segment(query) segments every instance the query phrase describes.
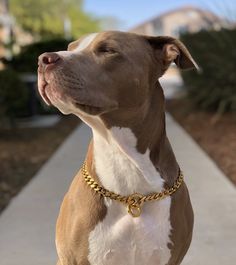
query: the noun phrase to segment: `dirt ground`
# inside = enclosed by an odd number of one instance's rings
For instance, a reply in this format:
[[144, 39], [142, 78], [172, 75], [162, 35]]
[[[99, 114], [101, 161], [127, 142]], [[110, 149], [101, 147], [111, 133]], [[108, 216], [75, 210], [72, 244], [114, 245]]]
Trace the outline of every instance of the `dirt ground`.
[[[40, 168], [49, 158], [63, 141], [79, 123], [79, 119], [73, 116], [68, 116], [62, 118], [58, 124], [50, 128], [33, 129], [33, 128], [9, 130], [0, 130], [0, 212], [6, 207], [12, 197], [16, 195], [30, 180]], [[195, 111], [193, 111], [190, 103], [186, 100], [173, 100], [167, 102], [167, 109], [172, 115], [208, 154], [218, 165], [234, 184], [236, 184], [236, 114], [225, 114], [217, 121], [214, 120], [214, 114]]]
[[3, 130], [0, 129], [0, 203], [0, 212], [6, 207], [12, 197], [16, 195], [30, 180], [40, 168], [44, 164], [63, 141], [81, 121], [77, 117], [71, 116], [65, 116], [55, 126], [48, 128], [29, 128], [25, 129]]
[[216, 163], [219, 167], [236, 186], [236, 114], [225, 114], [220, 117], [216, 118], [215, 114], [211, 113], [207, 113], [198, 111], [193, 111], [190, 103], [186, 100], [180, 99], [182, 100], [174, 100], [167, 102], [167, 109], [171, 114], [184, 128]]

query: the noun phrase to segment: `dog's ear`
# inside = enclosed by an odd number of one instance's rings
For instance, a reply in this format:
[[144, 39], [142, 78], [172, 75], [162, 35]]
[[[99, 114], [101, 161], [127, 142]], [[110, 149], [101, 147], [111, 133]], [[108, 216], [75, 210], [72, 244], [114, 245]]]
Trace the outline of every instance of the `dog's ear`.
[[158, 60], [161, 60], [164, 69], [164, 73], [169, 66], [173, 61], [180, 69], [189, 69], [194, 68], [198, 70], [200, 69], [185, 46], [181, 41], [169, 36], [156, 36], [158, 37], [150, 36], [145, 36], [146, 41], [147, 40], [154, 50], [154, 53]]
[[77, 48], [82, 40], [86, 38], [89, 34], [86, 34], [82, 36], [78, 39], [69, 43], [67, 49], [68, 51], [72, 51]]
[[68, 51], [72, 51], [73, 50], [79, 45], [80, 39], [73, 41], [70, 43], [69, 44], [67, 48]]
[[90, 34], [87, 34], [80, 37], [80, 38], [76, 40], [69, 43], [67, 49], [68, 51], [72, 51], [77, 48], [82, 40]]

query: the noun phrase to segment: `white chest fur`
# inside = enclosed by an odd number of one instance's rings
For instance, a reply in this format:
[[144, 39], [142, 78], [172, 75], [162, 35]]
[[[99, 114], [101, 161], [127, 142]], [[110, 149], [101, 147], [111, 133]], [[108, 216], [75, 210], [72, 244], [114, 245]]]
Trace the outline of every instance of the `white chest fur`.
[[169, 235], [171, 228], [169, 220], [169, 214], [170, 198], [167, 198], [159, 202], [150, 203], [143, 208], [142, 215], [138, 218], [131, 217], [127, 212], [125, 207], [117, 202], [106, 201], [107, 210], [107, 214], [105, 218], [102, 222], [98, 223], [94, 230], [89, 234], [89, 260], [91, 265], [166, 265], [170, 257], [170, 251], [167, 245], [169, 242], [170, 244]]
[[[150, 202], [143, 205], [142, 214], [139, 218], [132, 218], [127, 212], [125, 205], [109, 199], [105, 199], [105, 203], [107, 207], [107, 214], [103, 221], [97, 224], [95, 228], [89, 235], [89, 261], [91, 265], [142, 265], [146, 264], [151, 265], [166, 265], [170, 257], [170, 250], [167, 245], [171, 243], [169, 237], [171, 229], [170, 220], [170, 209], [171, 199], [168, 197], [158, 202]], [[156, 191], [161, 191], [163, 184], [162, 179], [150, 161], [148, 151], [144, 154], [137, 153], [136, 147], [136, 138], [130, 129], [112, 128], [110, 131], [108, 140], [106, 140], [94, 131], [94, 153], [96, 172], [103, 186], [112, 191], [125, 195], [131, 194], [137, 192], [145, 194]]]

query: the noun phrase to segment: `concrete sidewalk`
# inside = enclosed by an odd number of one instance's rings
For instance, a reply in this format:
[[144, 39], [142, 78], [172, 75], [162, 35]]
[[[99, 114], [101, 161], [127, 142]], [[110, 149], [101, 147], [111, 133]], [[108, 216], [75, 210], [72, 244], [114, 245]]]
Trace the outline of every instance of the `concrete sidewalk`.
[[[79, 168], [85, 156], [88, 142], [91, 136], [89, 128], [83, 125], [76, 129], [72, 135], [68, 138], [54, 155], [35, 177], [13, 201], [0, 217], [0, 265], [51, 265], [56, 264], [56, 255], [54, 243], [54, 235], [55, 223], [58, 213], [61, 201], [73, 177]], [[167, 120], [167, 128], [168, 134], [178, 160], [184, 172], [186, 181], [189, 187], [195, 214], [195, 228], [191, 247], [182, 265], [235, 265], [236, 255], [236, 190], [235, 188], [209, 158], [177, 124], [168, 115]]]

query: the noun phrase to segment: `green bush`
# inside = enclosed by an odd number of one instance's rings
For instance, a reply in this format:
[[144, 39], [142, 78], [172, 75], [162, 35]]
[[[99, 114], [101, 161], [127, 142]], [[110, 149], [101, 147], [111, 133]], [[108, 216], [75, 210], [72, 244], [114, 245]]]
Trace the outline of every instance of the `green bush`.
[[223, 113], [227, 111], [236, 111], [236, 50], [235, 46], [236, 40], [236, 30], [223, 29], [219, 31], [203, 31], [193, 34], [186, 34], [181, 36], [181, 40], [185, 43], [193, 57], [199, 65], [201, 69], [200, 74], [195, 71], [182, 72], [182, 75], [189, 97], [197, 108], [204, 110], [217, 112], [219, 113]]
[[31, 44], [23, 47], [20, 53], [12, 58], [12, 60], [7, 63], [9, 66], [18, 72], [31, 73], [36, 73], [38, 65], [38, 56], [43, 53], [46, 52], [52, 52], [62, 50], [66, 50], [68, 45], [71, 41], [72, 40], [58, 39], [51, 39], [53, 40], [42, 41]]
[[7, 69], [0, 71], [0, 85], [1, 83], [0, 90], [0, 120], [2, 121], [6, 119], [7, 117], [12, 123], [16, 117], [23, 116], [27, 109], [28, 92], [26, 87], [25, 85], [21, 80], [15, 71], [10, 69]]

